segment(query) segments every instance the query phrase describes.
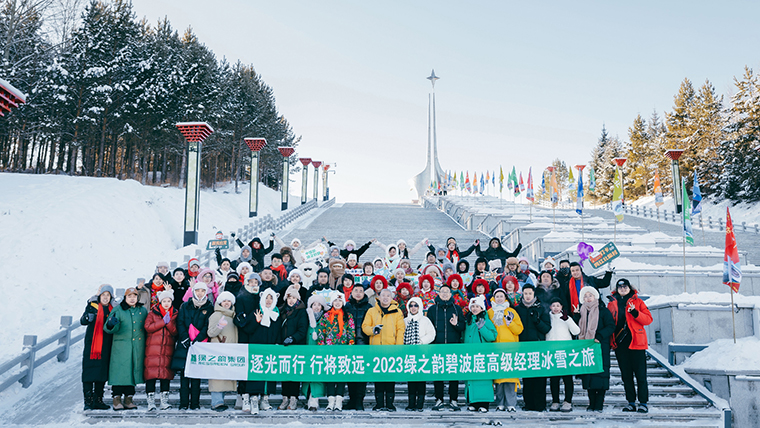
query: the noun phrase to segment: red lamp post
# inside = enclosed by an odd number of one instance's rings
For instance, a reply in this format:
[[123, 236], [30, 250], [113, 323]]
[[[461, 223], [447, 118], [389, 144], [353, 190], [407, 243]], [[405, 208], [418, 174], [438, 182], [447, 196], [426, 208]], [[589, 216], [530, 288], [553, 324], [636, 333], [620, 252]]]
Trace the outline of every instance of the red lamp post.
[[294, 153], [295, 149], [291, 147], [279, 147], [278, 150], [283, 157], [283, 173], [281, 191], [281, 210], [283, 211], [288, 208], [288, 198], [289, 176], [289, 165], [288, 158]]
[[317, 201], [319, 196], [318, 192], [319, 184], [318, 186], [319, 178], [319, 170], [322, 163], [321, 161], [312, 161], [312, 165], [314, 166], [314, 190], [313, 197], [315, 201]]
[[299, 161], [303, 164], [302, 181], [302, 190], [301, 203], [302, 205], [306, 203], [307, 197], [308, 166], [311, 164], [312, 160], [311, 158], [299, 158]]
[[617, 158], [613, 158], [613, 162], [618, 166], [619, 170], [619, 175], [622, 193], [621, 194], [623, 204], [625, 203], [624, 192], [623, 170], [623, 166], [627, 160], [628, 159], [623, 157], [619, 157]]
[[214, 130], [210, 125], [204, 122], [182, 122], [175, 125], [186, 139], [188, 146], [186, 178], [187, 179], [185, 201], [184, 245], [197, 244], [198, 234], [200, 196], [200, 161], [201, 157], [202, 143]]
[[683, 201], [680, 189], [680, 184], [681, 182], [679, 165], [678, 160], [685, 150], [683, 149], [675, 149], [671, 150], [666, 150], [665, 155], [671, 159], [671, 165], [673, 184], [673, 197], [677, 213], [681, 213]]
[[250, 180], [249, 211], [249, 218], [257, 216], [258, 200], [259, 168], [260, 152], [266, 144], [266, 139], [262, 138], [244, 138], [244, 141], [251, 151]]
[[331, 166], [329, 164], [325, 164], [323, 167], [323, 201], [327, 201], [329, 197], [328, 179], [327, 178], [328, 170]]
[[4, 116], [6, 113], [10, 112], [12, 108], [17, 108], [21, 104], [26, 102], [26, 95], [25, 95], [14, 87], [8, 82], [3, 79], [0, 79], [0, 116]]

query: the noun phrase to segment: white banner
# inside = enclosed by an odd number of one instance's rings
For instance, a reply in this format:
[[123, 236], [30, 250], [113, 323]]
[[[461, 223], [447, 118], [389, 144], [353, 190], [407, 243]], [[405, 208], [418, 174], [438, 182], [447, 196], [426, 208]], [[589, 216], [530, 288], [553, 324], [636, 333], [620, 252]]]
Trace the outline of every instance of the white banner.
[[189, 347], [185, 368], [185, 376], [189, 378], [202, 379], [233, 380], [247, 380], [248, 358], [249, 344], [233, 344], [198, 342]]

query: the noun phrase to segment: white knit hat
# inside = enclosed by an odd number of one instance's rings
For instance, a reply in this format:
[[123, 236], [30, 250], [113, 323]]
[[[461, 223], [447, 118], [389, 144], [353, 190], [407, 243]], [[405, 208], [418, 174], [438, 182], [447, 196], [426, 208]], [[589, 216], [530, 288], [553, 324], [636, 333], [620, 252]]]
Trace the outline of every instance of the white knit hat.
[[162, 291], [157, 294], [158, 301], [159, 303], [164, 300], [162, 299], [168, 298], [172, 300], [173, 302], [174, 298], [174, 294], [172, 290], [165, 290], [163, 291]]
[[223, 291], [225, 292], [220, 293], [216, 300], [217, 303], [220, 303], [226, 300], [229, 300], [234, 305], [236, 301], [235, 297], [232, 293], [228, 291]]

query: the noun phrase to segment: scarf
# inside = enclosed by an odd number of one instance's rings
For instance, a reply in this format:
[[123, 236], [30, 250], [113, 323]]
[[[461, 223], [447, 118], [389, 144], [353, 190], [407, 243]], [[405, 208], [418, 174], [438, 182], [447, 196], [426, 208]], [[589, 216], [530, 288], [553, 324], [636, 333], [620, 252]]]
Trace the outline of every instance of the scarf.
[[[569, 281], [570, 295], [571, 303], [571, 307], [569, 312], [574, 312], [576, 307], [579, 307], [579, 292], [584, 286], [583, 276], [581, 276], [580, 280], [575, 280], [577, 279], [571, 277]], [[575, 283], [580, 281], [580, 287], [577, 287]]]
[[269, 268], [276, 274], [280, 280], [284, 280], [287, 276], [287, 269], [284, 264], [282, 264], [276, 268], [272, 267]]
[[531, 300], [530, 301], [524, 298], [524, 296], [520, 298], [523, 304], [526, 308], [530, 308], [530, 307], [534, 306], [537, 301], [537, 300], [535, 297]]
[[192, 300], [195, 307], [198, 308], [202, 307], [208, 300], [208, 296], [206, 295], [201, 299], [199, 300], [195, 295], [195, 293], [193, 293]]
[[339, 331], [339, 336], [342, 336], [344, 333], [344, 317], [343, 308], [339, 309], [331, 308], [327, 313], [330, 323], [334, 323], [337, 316], [338, 321]]
[[244, 287], [246, 291], [247, 291], [252, 294], [258, 294], [259, 290], [260, 290], [260, 286], [255, 289], [252, 287], [248, 285], [245, 285]]
[[[419, 345], [421, 342], [419, 334], [419, 322], [413, 317], [412, 317], [405, 329], [404, 336], [404, 345]], [[421, 310], [420, 312], [417, 314], [421, 314]]]
[[[270, 327], [272, 321], [276, 321], [279, 317], [279, 311], [276, 307], [277, 297], [276, 293], [271, 289], [266, 289], [262, 294], [260, 298], [260, 307], [263, 317], [261, 323], [262, 326], [266, 327]], [[266, 299], [267, 295], [272, 295], [273, 301], [272, 308], [266, 308]]]
[[[102, 356], [102, 349], [104, 332], [103, 328], [105, 317], [105, 312], [102, 304], [98, 303], [98, 309], [93, 334], [91, 346], [90, 359], [93, 360], [100, 360]], [[109, 302], [108, 308], [110, 313], [112, 309], [112, 306]]]
[[595, 339], [596, 332], [598, 327], [599, 313], [599, 301], [596, 299], [591, 303], [584, 302], [580, 309], [581, 316], [579, 325], [580, 331], [579, 339], [583, 340], [586, 339], [591, 340]]
[[510, 302], [508, 300], [501, 304], [493, 303], [491, 308], [492, 308], [494, 312], [494, 319], [499, 319], [504, 317], [504, 315], [510, 306]]
[[169, 310], [165, 309], [164, 309], [163, 305], [158, 305], [161, 315], [164, 316], [173, 308], [171, 306]]
[[446, 258], [456, 264], [460, 260], [459, 253], [456, 248], [454, 251], [448, 250], [447, 251]]

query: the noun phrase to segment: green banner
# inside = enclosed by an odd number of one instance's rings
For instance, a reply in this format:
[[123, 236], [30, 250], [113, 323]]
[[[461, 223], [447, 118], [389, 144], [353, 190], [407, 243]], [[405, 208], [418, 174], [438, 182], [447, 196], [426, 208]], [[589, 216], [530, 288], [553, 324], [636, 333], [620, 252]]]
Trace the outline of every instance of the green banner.
[[272, 381], [361, 382], [384, 381], [392, 382], [450, 380], [481, 380], [559, 376], [598, 373], [603, 370], [600, 345], [590, 340], [557, 341], [431, 345], [334, 345], [330, 346], [300, 345], [284, 346], [278, 345], [196, 343], [189, 349], [185, 372], [187, 377], [205, 379], [252, 380]]

